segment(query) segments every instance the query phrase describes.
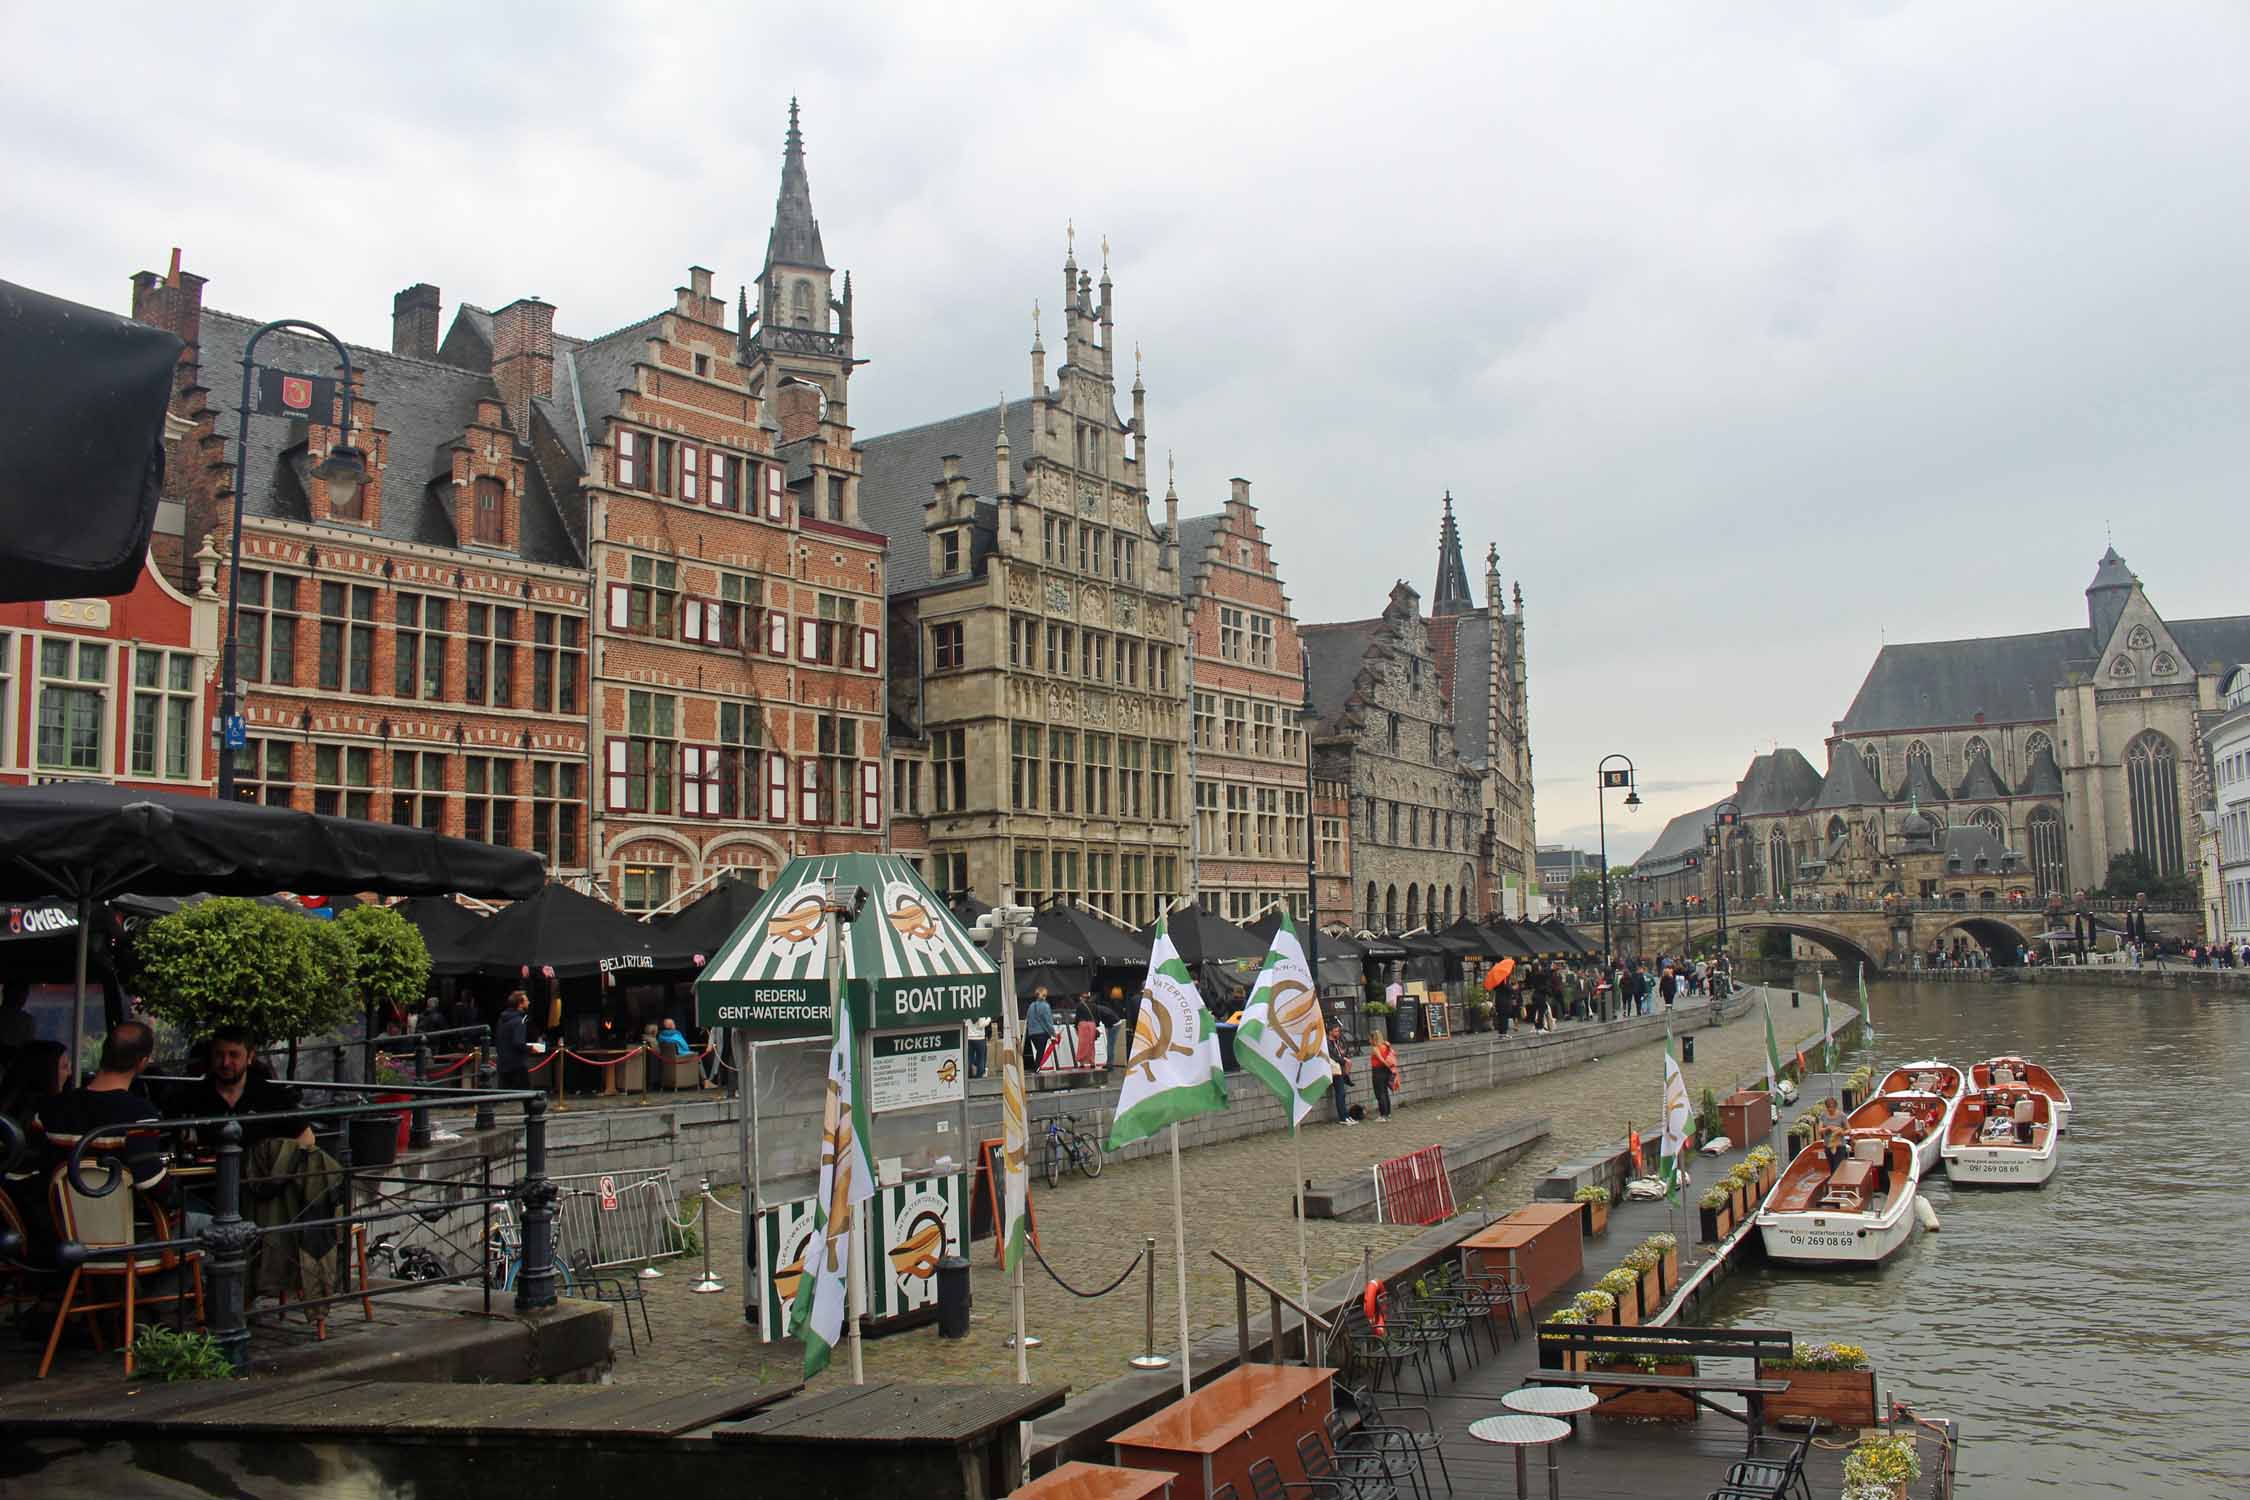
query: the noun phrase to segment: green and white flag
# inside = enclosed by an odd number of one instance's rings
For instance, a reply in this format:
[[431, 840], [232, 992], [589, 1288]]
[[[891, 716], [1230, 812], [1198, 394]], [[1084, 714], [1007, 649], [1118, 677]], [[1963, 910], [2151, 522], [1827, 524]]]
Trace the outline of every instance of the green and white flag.
[[1027, 1102], [1019, 1022], [1008, 1027], [1001, 1045], [1003, 1120], [1004, 1220], [1002, 1229], [1004, 1270], [1013, 1273], [1023, 1252], [1027, 1232], [1028, 1150]]
[[1265, 1083], [1288, 1106], [1293, 1131], [1330, 1085], [1332, 1070], [1319, 1002], [1299, 937], [1289, 916], [1284, 911], [1235, 1035], [1236, 1055], [1243, 1068]]
[[1168, 933], [1168, 920], [1158, 922], [1108, 1147], [1112, 1149], [1155, 1134], [1165, 1126], [1213, 1109], [1224, 1109], [1228, 1103], [1216, 1027]]
[[1829, 998], [1825, 988], [1825, 976], [1823, 972], [1820, 979], [1821, 1017], [1823, 1026], [1823, 1043], [1824, 1071], [1833, 1075], [1836, 1066]]
[[1687, 1086], [1676, 1059], [1673, 1039], [1668, 1027], [1664, 1066], [1662, 1132], [1660, 1147], [1663, 1179], [1669, 1201], [1677, 1202], [1683, 1173], [1683, 1157], [1691, 1144], [1692, 1112]]
[[1867, 1041], [1873, 1042], [1877, 1036], [1872, 1017], [1865, 977], [1864, 962], [1858, 966], [1858, 1000]]
[[859, 1206], [873, 1195], [876, 1180], [865, 1101], [857, 1074], [856, 1051], [849, 1007], [838, 1000], [832, 1014], [832, 1039], [824, 1113], [818, 1192], [814, 1206], [814, 1226], [790, 1319], [790, 1332], [805, 1342], [804, 1375], [808, 1379], [825, 1368], [844, 1331], [847, 1300], [847, 1270], [853, 1250], [852, 1233]]
[[1766, 1058], [1769, 1094], [1778, 1100], [1778, 1084], [1782, 1076], [1782, 1069], [1771, 1010], [1770, 995], [1763, 994]]

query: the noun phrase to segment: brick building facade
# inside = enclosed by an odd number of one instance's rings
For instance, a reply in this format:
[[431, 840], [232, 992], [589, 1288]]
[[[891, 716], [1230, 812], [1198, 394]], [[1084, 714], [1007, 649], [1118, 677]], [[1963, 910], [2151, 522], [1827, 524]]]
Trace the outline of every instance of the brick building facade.
[[1235, 921], [1247, 921], [1278, 900], [1301, 922], [1309, 917], [1306, 842], [1310, 825], [1303, 708], [1303, 659], [1289, 600], [1249, 493], [1249, 481], [1237, 478], [1225, 507], [1217, 514], [1187, 518], [1180, 523], [1180, 560], [1188, 614], [1195, 889], [1204, 908]]

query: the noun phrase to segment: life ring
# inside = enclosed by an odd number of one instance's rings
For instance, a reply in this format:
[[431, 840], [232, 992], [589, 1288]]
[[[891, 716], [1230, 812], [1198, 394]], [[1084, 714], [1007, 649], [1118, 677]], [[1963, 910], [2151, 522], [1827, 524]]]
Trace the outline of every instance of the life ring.
[[1373, 1333], [1378, 1336], [1383, 1336], [1386, 1327], [1387, 1287], [1383, 1282], [1370, 1281], [1363, 1291], [1363, 1311]]

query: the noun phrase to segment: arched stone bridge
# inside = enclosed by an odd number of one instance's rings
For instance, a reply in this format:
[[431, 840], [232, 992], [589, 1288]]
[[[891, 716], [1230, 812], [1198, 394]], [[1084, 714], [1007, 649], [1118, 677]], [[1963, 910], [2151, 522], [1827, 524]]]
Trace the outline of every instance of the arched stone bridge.
[[[1894, 955], [1927, 951], [1933, 940], [1948, 948], [1958, 935], [1991, 953], [1996, 964], [2014, 964], [2017, 946], [2033, 946], [2050, 925], [2045, 910], [2016, 907], [1991, 908], [1912, 903], [1898, 909], [1763, 904], [1726, 914], [1728, 944], [1739, 952], [1743, 939], [1778, 931], [1825, 949], [1844, 965], [1865, 964], [1871, 974], [1893, 966]], [[1621, 948], [1634, 943], [1645, 954], [1708, 950], [1718, 934], [1715, 909], [1700, 906], [1685, 914], [1676, 909], [1637, 916], [1627, 908], [1614, 911], [1611, 923]], [[2202, 934], [2199, 913], [2148, 912], [2150, 935], [2193, 940]], [[1575, 930], [1598, 950], [1603, 932], [1599, 921], [1575, 924]], [[2104, 929], [2117, 930], [2125, 924], [2122, 911], [2094, 911]]]

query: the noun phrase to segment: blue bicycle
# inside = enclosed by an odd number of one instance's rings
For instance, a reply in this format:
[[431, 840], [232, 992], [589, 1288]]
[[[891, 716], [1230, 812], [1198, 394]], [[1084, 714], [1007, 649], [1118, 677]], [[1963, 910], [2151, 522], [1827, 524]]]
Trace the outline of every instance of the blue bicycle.
[[1058, 1186], [1065, 1159], [1089, 1179], [1098, 1178], [1103, 1168], [1103, 1157], [1099, 1147], [1092, 1138], [1077, 1129], [1074, 1115], [1065, 1114], [1047, 1121], [1044, 1162], [1044, 1175], [1050, 1190]]

